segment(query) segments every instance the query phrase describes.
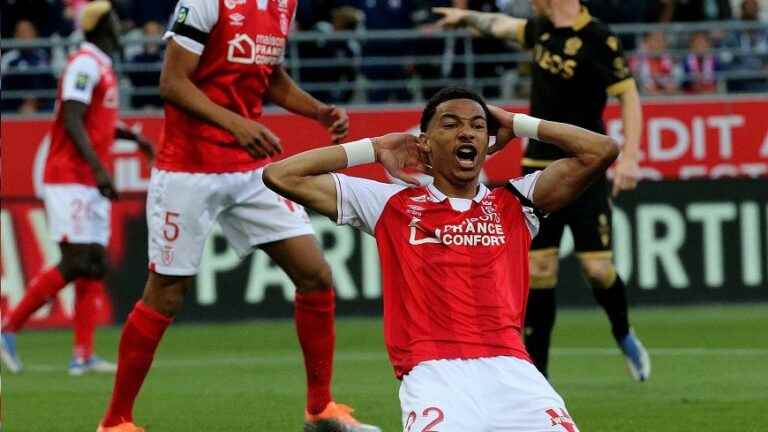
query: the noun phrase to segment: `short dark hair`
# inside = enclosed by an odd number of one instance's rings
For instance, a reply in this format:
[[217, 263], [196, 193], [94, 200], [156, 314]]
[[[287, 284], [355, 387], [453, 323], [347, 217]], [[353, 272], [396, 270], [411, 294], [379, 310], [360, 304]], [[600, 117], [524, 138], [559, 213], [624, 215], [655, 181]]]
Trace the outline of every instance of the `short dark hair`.
[[485, 114], [488, 129], [490, 133], [495, 133], [498, 127], [497, 122], [488, 109], [487, 105], [483, 98], [475, 92], [461, 87], [452, 86], [443, 88], [433, 95], [428, 101], [422, 113], [420, 124], [421, 131], [426, 132], [429, 124], [436, 112], [437, 107], [444, 102], [457, 99], [468, 99], [477, 102], [482, 108]]

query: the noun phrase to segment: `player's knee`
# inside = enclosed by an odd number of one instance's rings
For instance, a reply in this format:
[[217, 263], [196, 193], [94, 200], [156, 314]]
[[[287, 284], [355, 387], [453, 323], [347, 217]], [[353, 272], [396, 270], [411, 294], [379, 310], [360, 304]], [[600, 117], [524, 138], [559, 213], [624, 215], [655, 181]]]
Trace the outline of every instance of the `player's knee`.
[[581, 264], [583, 272], [588, 281], [594, 286], [602, 288], [609, 288], [615, 280], [616, 276], [615, 268], [610, 259], [581, 259]]
[[83, 251], [84, 252], [69, 252], [62, 254], [62, 258], [58, 268], [66, 280], [72, 280], [81, 277], [91, 277], [92, 270], [92, 263], [89, 254]]
[[295, 277], [294, 284], [295, 282], [297, 292], [303, 293], [317, 291], [328, 290], [333, 288], [333, 280], [331, 268], [324, 260], [321, 264], [305, 268]]
[[108, 263], [107, 256], [105, 251], [101, 250], [96, 252], [91, 255], [89, 262], [89, 273], [88, 277], [98, 279], [104, 278], [108, 270]]
[[151, 273], [145, 289], [142, 301], [148, 306], [166, 316], [173, 317], [179, 313], [182, 309], [185, 295], [191, 281], [192, 277], [181, 277], [167, 276]]
[[530, 287], [533, 289], [553, 289], [557, 283], [558, 275], [558, 258], [556, 254], [539, 254], [532, 252], [530, 256]]

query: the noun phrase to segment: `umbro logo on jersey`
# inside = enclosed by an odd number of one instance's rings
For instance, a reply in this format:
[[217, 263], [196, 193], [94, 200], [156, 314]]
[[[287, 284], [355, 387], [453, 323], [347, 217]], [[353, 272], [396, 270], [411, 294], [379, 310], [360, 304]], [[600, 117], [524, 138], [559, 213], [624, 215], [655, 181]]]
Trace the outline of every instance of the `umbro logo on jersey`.
[[245, 16], [239, 13], [235, 13], [230, 15], [229, 14], [230, 24], [230, 25], [235, 26], [242, 26], [245, 18]]
[[427, 201], [427, 195], [422, 195], [418, 196], [410, 197], [410, 200], [415, 201], [413, 202], [426, 203]]
[[225, 0], [225, 5], [229, 10], [233, 9], [237, 6], [246, 3], [246, 0]]

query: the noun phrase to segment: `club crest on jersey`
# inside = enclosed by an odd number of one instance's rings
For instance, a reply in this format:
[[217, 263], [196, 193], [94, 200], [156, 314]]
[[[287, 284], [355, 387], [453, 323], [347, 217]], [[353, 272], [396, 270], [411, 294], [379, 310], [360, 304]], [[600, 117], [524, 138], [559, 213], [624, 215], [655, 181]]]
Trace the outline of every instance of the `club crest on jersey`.
[[225, 0], [225, 5], [229, 10], [233, 9], [237, 6], [246, 3], [246, 0]]
[[245, 18], [245, 16], [239, 13], [236, 13], [229, 15], [230, 25], [235, 26], [242, 26]]

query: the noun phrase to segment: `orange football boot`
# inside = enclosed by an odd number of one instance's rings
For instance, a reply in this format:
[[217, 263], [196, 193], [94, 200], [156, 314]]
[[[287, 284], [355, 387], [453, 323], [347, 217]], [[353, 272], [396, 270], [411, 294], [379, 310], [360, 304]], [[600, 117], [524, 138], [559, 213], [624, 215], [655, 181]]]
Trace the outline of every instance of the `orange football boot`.
[[381, 429], [375, 426], [364, 424], [355, 419], [351, 414], [354, 410], [349, 406], [331, 401], [321, 413], [313, 415], [305, 410], [305, 419], [304, 432], [381, 432]]
[[146, 432], [145, 429], [137, 426], [131, 422], [125, 422], [118, 425], [109, 427], [105, 427], [100, 424], [97, 429], [97, 432]]

